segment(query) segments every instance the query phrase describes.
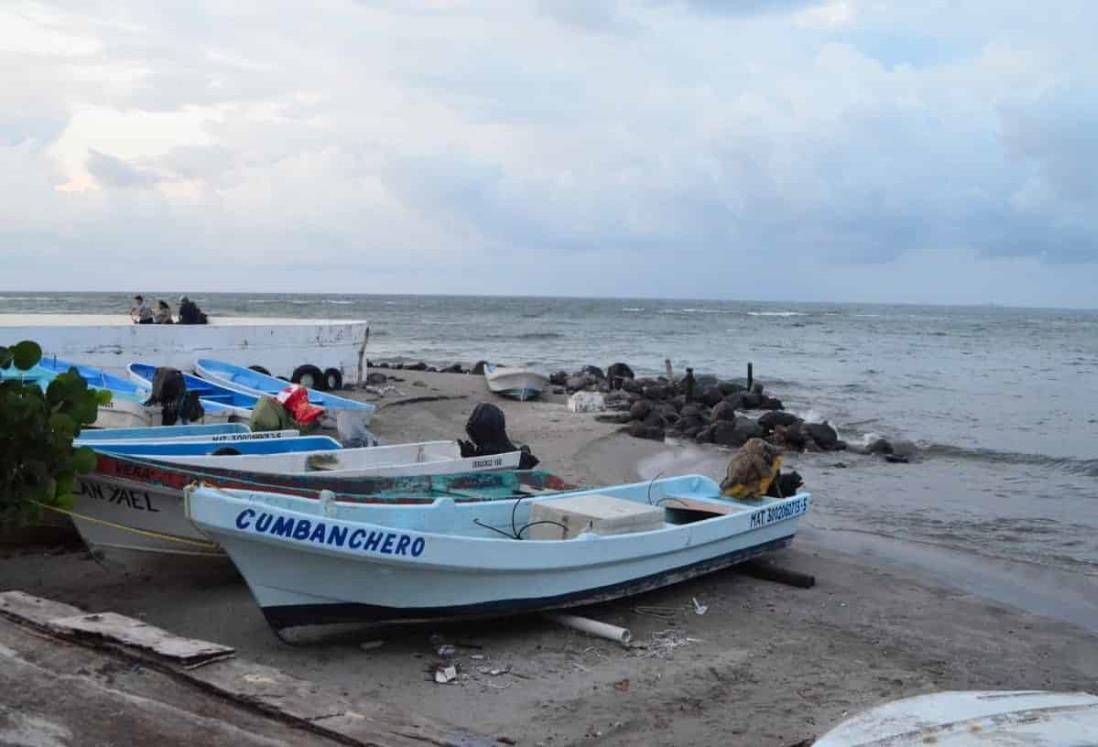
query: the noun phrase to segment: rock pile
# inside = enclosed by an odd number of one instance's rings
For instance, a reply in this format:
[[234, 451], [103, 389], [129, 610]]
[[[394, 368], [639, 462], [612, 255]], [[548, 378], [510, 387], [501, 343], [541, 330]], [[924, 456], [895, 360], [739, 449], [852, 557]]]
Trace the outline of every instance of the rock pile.
[[[627, 365], [613, 364], [610, 378], [591, 365], [573, 375], [562, 371], [553, 375], [552, 381], [561, 382], [569, 390], [593, 389], [605, 392], [605, 401], [608, 408], [617, 412], [601, 416], [602, 420], [625, 424], [629, 433], [635, 437], [662, 440], [667, 436], [737, 448], [753, 438], [760, 438], [785, 450], [800, 451], [838, 451], [847, 447], [829, 423], [810, 423], [785, 410], [782, 401], [768, 394], [760, 382], [720, 380], [712, 376], [697, 376], [692, 382], [670, 381], [665, 378], [635, 378]], [[755, 418], [751, 414], [764, 411]]]

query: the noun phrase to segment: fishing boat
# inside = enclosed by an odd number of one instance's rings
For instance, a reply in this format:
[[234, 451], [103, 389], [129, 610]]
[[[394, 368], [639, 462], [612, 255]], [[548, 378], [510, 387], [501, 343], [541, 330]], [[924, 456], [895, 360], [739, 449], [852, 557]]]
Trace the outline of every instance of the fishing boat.
[[170, 454], [141, 451], [137, 446], [130, 449], [111, 449], [114, 453], [141, 454], [182, 466], [212, 469], [220, 473], [248, 471], [253, 473], [298, 476], [318, 472], [347, 477], [417, 475], [518, 469], [521, 457], [520, 451], [481, 457], [463, 457], [458, 444], [452, 440], [320, 451], [296, 450], [241, 450], [240, 455], [213, 454], [213, 450], [201, 456], [198, 452]]
[[[203, 407], [227, 408], [232, 419], [244, 422], [250, 422], [252, 412], [258, 401], [258, 396], [232, 390], [190, 374], [183, 373], [184, 382], [188, 392], [197, 392]], [[132, 381], [150, 391], [157, 367], [149, 364], [135, 362], [128, 365], [127, 372]]]
[[[308, 457], [342, 451], [342, 445], [333, 438], [326, 436], [290, 436], [282, 438], [228, 441], [207, 439], [201, 440], [172, 439], [157, 441], [113, 441], [103, 440], [86, 444], [97, 451], [117, 454], [153, 457], [184, 463], [186, 459], [213, 461], [237, 458], [241, 456], [287, 456], [287, 464], [297, 463], [308, 464]], [[301, 455], [301, 459], [291, 459], [290, 455]]]
[[538, 397], [548, 385], [548, 379], [545, 375], [527, 368], [496, 366], [492, 364], [485, 364], [484, 373], [489, 390], [497, 394], [517, 400], [524, 401]]
[[144, 428], [133, 428], [94, 430], [84, 430], [73, 443], [78, 446], [100, 446], [164, 442], [183, 443], [204, 441], [222, 443], [228, 442], [291, 438], [300, 437], [300, 430], [288, 429], [269, 431], [252, 431], [245, 423], [225, 423], [223, 424], [156, 426]]
[[1093, 745], [1098, 731], [1098, 697], [1088, 692], [1018, 691], [951, 691], [931, 693], [886, 703], [851, 718], [825, 734], [815, 743], [815, 747], [877, 747], [885, 745], [964, 745], [974, 747], [981, 745]]
[[253, 432], [247, 424], [237, 423], [219, 423], [215, 424], [193, 424], [131, 428], [97, 429], [85, 430], [81, 432], [80, 439], [84, 441], [111, 440], [165, 440], [179, 438], [193, 440], [215, 439], [228, 435], [245, 434]]
[[[195, 359], [194, 368], [197, 375], [222, 387], [254, 396], [275, 396], [290, 384], [286, 381], [245, 367], [209, 358]], [[339, 412], [351, 412], [360, 417], [363, 424], [368, 424], [376, 409], [375, 405], [308, 388], [309, 403], [325, 409], [321, 424], [325, 427], [335, 428]]]
[[[692, 475], [634, 484], [534, 497], [525, 500], [460, 503], [444, 496], [427, 507], [339, 502], [332, 492], [318, 500], [267, 492], [198, 487], [185, 490], [187, 516], [230, 555], [273, 629], [338, 622], [419, 620], [503, 615], [603, 602], [668, 585], [723, 568], [790, 543], [811, 500], [807, 492], [790, 498], [743, 501], [722, 497], [718, 485], [704, 476]], [[623, 503], [645, 516], [657, 512], [655, 527], [609, 535], [586, 531], [566, 539], [532, 539], [534, 524], [563, 524], [535, 518], [578, 498], [608, 502], [619, 509]]]
[[356, 503], [399, 503], [425, 506], [444, 494], [457, 502], [508, 499], [576, 488], [558, 477], [544, 471], [506, 471], [387, 477], [350, 477], [318, 473], [295, 476], [226, 471], [225, 475], [209, 469], [188, 468], [142, 457], [98, 453], [96, 472], [78, 476], [70, 518], [86, 544], [97, 549], [190, 555], [222, 555], [220, 548], [186, 519], [183, 504], [183, 488], [198, 483], [214, 486], [285, 493], [316, 499], [322, 489], [336, 491], [339, 500]]
[[[148, 427], [158, 425], [162, 418], [161, 406], [144, 405], [150, 390], [124, 378], [113, 375], [95, 367], [70, 362], [51, 356], [44, 358], [28, 372], [16, 372], [24, 381], [32, 378], [44, 389], [57, 376], [74, 368], [91, 388], [111, 391], [111, 402], [100, 404], [94, 426], [98, 428], [113, 428]], [[203, 423], [224, 423], [229, 420], [230, 410], [218, 404], [205, 408]], [[1, 375], [14, 376], [10, 370]]]

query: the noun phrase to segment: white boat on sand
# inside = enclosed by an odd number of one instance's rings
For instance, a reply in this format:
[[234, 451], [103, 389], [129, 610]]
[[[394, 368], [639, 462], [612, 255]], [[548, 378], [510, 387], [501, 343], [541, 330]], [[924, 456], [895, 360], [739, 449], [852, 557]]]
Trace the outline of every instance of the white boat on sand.
[[322, 472], [329, 475], [351, 477], [380, 476], [406, 476], [517, 469], [521, 458], [521, 451], [481, 457], [462, 457], [459, 445], [454, 441], [427, 442], [357, 448], [263, 454], [181, 455], [146, 455], [163, 462], [197, 468], [212, 468], [218, 472], [237, 471], [265, 474], [304, 475]]
[[1058, 747], [1098, 744], [1098, 697], [1091, 694], [1042, 691], [951, 691], [926, 694], [890, 702], [852, 717], [824, 735], [815, 743], [815, 747], [882, 747], [886, 745], [934, 745], [962, 747], [1022, 745]]
[[[273, 628], [340, 622], [410, 620], [503, 615], [602, 602], [660, 587], [723, 568], [790, 543], [811, 500], [807, 493], [784, 499], [741, 501], [721, 497], [718, 485], [704, 476], [689, 476], [511, 501], [460, 504], [443, 497], [429, 507], [351, 504], [336, 501], [330, 492], [318, 500], [278, 494], [197, 487], [186, 490], [187, 512], [192, 521], [226, 550], [246, 581]], [[615, 534], [581, 533], [569, 539], [529, 539], [540, 505], [578, 496], [595, 496], [604, 501], [628, 502], [647, 512], [658, 506], [658, 528]]]
[[548, 377], [536, 371], [521, 367], [506, 367], [486, 364], [484, 368], [484, 374], [489, 391], [521, 401], [537, 398], [548, 385]]

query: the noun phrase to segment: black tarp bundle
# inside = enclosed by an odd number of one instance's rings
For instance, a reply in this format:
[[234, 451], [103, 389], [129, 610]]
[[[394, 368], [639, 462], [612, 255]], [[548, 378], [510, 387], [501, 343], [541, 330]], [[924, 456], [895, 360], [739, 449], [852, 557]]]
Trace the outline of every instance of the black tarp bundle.
[[[462, 457], [474, 457], [494, 455], [520, 450], [509, 439], [506, 432], [505, 416], [501, 409], [494, 404], [480, 403], [473, 410], [466, 424], [466, 431], [472, 443], [459, 439]], [[527, 446], [522, 446], [519, 469], [532, 469], [540, 462], [530, 451]]]
[[159, 404], [162, 408], [162, 425], [173, 425], [180, 420], [184, 423], [199, 422], [205, 414], [197, 392], [188, 392], [183, 374], [177, 369], [168, 367], [159, 367], [154, 372], [151, 397], [143, 404], [147, 406]]

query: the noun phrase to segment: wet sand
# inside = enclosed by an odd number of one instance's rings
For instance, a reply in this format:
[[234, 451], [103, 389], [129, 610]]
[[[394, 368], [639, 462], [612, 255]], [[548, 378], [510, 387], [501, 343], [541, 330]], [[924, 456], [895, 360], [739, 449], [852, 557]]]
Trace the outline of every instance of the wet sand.
[[[306, 644], [288, 645], [272, 635], [239, 578], [228, 563], [162, 560], [137, 566], [112, 557], [98, 563], [84, 551], [15, 553], [0, 562], [0, 588], [17, 588], [95, 610], [116, 610], [183, 634], [237, 646], [242, 655], [318, 681], [526, 744], [705, 744], [790, 745], [817, 734], [862, 708], [890, 699], [941, 689], [1038, 688], [1093, 691], [1098, 677], [1098, 635], [1082, 626], [1094, 601], [1090, 576], [1048, 576], [1039, 568], [994, 558], [956, 557], [956, 551], [858, 529], [857, 510], [872, 510], [874, 485], [891, 485], [890, 501], [917, 500], [927, 465], [901, 465], [905, 472], [883, 472], [867, 458], [847, 454], [790, 458], [817, 499], [802, 536], [780, 556], [782, 565], [816, 575], [817, 587], [803, 591], [727, 572], [584, 611], [590, 617], [630, 627], [641, 647], [629, 651], [532, 617], [466, 624], [378, 630], [345, 629], [321, 638], [309, 631]], [[648, 478], [693, 468], [718, 477], [728, 456], [718, 450], [679, 447], [632, 439], [586, 415], [570, 414], [558, 394], [543, 402], [516, 403], [490, 398], [480, 377], [400, 372], [398, 386], [405, 398], [446, 397], [404, 405], [396, 395], [381, 400], [374, 431], [391, 442], [459, 437], [472, 406], [486, 399], [504, 408], [512, 440], [530, 444], [545, 467], [573, 480], [593, 484]], [[430, 682], [425, 670], [438, 659], [429, 640], [432, 633], [462, 644], [456, 658], [463, 677], [448, 686]], [[383, 640], [382, 647], [364, 651], [361, 642]], [[709, 609], [697, 615], [694, 600]]]

